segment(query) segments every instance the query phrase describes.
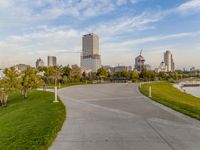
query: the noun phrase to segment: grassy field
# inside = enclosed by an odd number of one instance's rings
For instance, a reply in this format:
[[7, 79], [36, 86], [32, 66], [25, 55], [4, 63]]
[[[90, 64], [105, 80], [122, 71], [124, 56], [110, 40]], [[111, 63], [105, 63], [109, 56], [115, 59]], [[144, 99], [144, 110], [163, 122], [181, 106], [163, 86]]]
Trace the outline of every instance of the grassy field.
[[49, 147], [56, 136], [58, 131], [60, 130], [65, 119], [65, 109], [64, 105], [60, 102], [61, 103], [53, 103], [53, 93], [47, 92], [35, 91], [31, 91], [27, 99], [23, 99], [19, 92], [14, 94], [9, 97], [9, 102], [8, 107], [4, 108], [0, 108], [0, 150], [45, 150]]
[[184, 93], [173, 87], [174, 86], [170, 83], [164, 82], [155, 82], [157, 83], [144, 84], [141, 86], [140, 91], [146, 96], [148, 96], [149, 92], [149, 86], [153, 87], [152, 88], [152, 97], [151, 99], [155, 101], [165, 105], [175, 110], [190, 116], [199, 120], [200, 120], [200, 98], [195, 97], [191, 95]]

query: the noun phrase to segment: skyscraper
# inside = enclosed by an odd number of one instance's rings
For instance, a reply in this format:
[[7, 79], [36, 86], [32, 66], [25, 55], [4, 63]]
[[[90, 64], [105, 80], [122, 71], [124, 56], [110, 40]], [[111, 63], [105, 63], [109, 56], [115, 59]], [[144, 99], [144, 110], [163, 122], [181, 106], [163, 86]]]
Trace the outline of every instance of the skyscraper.
[[144, 62], [145, 64], [145, 59], [144, 58], [141, 54], [142, 54], [142, 50], [141, 49], [140, 54], [140, 55], [135, 58], [135, 65], [134, 69], [140, 72], [142, 71], [142, 70], [145, 66]]
[[36, 64], [36, 68], [41, 67], [45, 66], [44, 65], [44, 61], [40, 58], [38, 60], [37, 58]]
[[96, 72], [101, 66], [101, 58], [99, 54], [99, 39], [98, 35], [97, 35], [93, 33], [90, 34], [84, 35], [83, 34], [82, 41], [82, 48], [81, 63], [81, 67], [85, 69], [91, 70], [92, 72]]
[[55, 56], [48, 56], [48, 67], [56, 66], [57, 64], [57, 60]]
[[168, 49], [164, 54], [164, 62], [166, 66], [166, 71], [169, 72], [173, 72], [175, 70], [175, 66], [172, 54]]

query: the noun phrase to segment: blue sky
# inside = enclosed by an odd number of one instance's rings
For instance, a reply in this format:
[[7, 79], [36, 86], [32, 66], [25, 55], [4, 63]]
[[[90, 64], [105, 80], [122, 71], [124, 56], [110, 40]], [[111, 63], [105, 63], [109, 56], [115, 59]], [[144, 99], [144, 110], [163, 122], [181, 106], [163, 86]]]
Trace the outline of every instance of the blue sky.
[[170, 49], [174, 55], [175, 64], [177, 69], [188, 68], [194, 66], [200, 69], [200, 0], [36, 0], [32, 1], [28, 0], [0, 0], [0, 67], [7, 67], [14, 64], [23, 63], [34, 66], [37, 58], [41, 57], [46, 62], [47, 55], [55, 55], [58, 59], [58, 63], [63, 65], [80, 63], [80, 54], [76, 52], [81, 51], [81, 39], [82, 35], [91, 32], [97, 33], [100, 38], [100, 46], [103, 65], [134, 65], [134, 58], [139, 54], [139, 50], [143, 48], [143, 55], [146, 59], [146, 63], [150, 64], [153, 68], [158, 66], [163, 59], [163, 52]]

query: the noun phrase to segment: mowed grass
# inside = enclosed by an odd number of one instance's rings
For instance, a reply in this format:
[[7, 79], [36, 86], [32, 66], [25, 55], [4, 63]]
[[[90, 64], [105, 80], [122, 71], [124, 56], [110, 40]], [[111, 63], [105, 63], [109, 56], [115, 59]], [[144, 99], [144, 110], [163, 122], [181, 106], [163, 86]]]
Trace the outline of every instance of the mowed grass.
[[180, 112], [197, 119], [200, 120], [200, 98], [195, 97], [189, 94], [184, 93], [173, 87], [173, 84], [166, 82], [154, 82], [156, 83], [144, 84], [142, 85], [140, 89], [141, 92], [146, 96], [150, 95], [149, 94], [149, 86], [153, 87], [152, 88], [152, 97], [151, 99], [155, 101], [165, 105], [175, 110]]
[[31, 91], [28, 98], [24, 99], [19, 92], [16, 93], [10, 96], [8, 106], [5, 108], [0, 108], [0, 150], [46, 150], [51, 144], [55, 138], [59, 130], [60, 130], [65, 119], [65, 107], [61, 102], [57, 103], [53, 103], [53, 93], [40, 91]]

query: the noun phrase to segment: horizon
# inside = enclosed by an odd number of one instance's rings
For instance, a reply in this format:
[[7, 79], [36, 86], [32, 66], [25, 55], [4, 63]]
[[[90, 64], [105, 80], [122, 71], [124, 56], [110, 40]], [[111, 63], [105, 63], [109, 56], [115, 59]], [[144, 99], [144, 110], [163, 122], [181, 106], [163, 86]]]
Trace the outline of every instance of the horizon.
[[193, 67], [200, 69], [199, 61], [200, 49], [200, 0], [178, 0], [161, 2], [157, 0], [97, 0], [93, 1], [89, 0], [77, 1], [43, 0], [31, 1], [10, 0], [6, 1], [0, 1], [0, 16], [1, 20], [0, 27], [0, 49], [1, 53], [0, 58], [0, 69], [18, 64], [25, 64], [35, 66], [35, 62], [39, 58], [43, 59], [46, 66], [47, 62], [47, 56], [52, 55], [57, 57], [58, 64], [65, 66], [69, 64], [76, 64], [80, 65], [80, 56], [79, 52], [82, 48], [81, 39], [83, 35], [91, 32], [99, 35], [100, 41], [100, 53], [102, 60], [102, 65], [109, 65], [113, 66], [122, 65], [129, 65], [134, 66], [135, 57], [139, 55], [140, 49], [143, 49], [143, 55], [146, 61], [152, 68], [157, 68], [163, 60], [163, 54], [167, 49], [172, 52], [175, 63], [175, 68], [180, 69]]

